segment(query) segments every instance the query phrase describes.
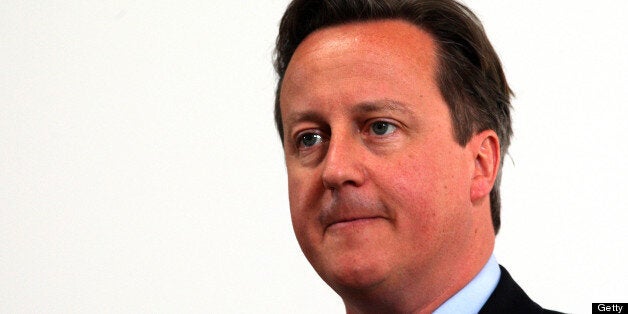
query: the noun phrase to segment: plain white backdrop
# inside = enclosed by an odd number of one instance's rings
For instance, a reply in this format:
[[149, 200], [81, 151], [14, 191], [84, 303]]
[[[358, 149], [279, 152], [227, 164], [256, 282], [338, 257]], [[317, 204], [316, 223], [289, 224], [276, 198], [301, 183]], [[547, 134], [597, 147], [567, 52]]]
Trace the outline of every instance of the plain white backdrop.
[[[283, 154], [273, 123], [274, 74], [270, 61], [278, 24], [288, 0], [241, 1], [25, 1], [9, 0], [0, 2], [0, 313], [343, 313], [342, 301], [316, 275], [299, 250], [291, 228]], [[544, 306], [569, 312], [589, 313], [592, 302], [628, 302], [628, 165], [627, 124], [628, 80], [628, 5], [623, 1], [507, 1], [469, 0], [464, 1], [479, 15], [505, 67], [508, 78], [518, 97], [513, 101], [515, 135], [503, 174], [503, 226], [497, 240], [496, 256], [532, 298]]]

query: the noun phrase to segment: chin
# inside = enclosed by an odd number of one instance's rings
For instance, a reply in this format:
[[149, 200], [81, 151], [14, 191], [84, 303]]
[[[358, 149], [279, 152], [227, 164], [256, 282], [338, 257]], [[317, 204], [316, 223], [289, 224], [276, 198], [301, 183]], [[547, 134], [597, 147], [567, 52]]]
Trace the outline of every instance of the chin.
[[351, 291], [355, 292], [372, 290], [380, 284], [386, 279], [389, 272], [386, 264], [379, 258], [374, 258], [372, 253], [367, 256], [344, 256], [331, 259], [326, 259], [325, 264], [318, 273], [326, 283], [336, 291]]

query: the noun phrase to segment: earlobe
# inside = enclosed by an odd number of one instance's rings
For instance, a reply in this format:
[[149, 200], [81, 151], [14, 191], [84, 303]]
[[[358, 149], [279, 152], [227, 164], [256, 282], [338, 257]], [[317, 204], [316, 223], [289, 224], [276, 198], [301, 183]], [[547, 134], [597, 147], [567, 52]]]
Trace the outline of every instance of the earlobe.
[[470, 191], [471, 201], [475, 203], [488, 196], [494, 184], [499, 169], [500, 161], [500, 149], [499, 138], [493, 130], [486, 130], [474, 135], [470, 142], [474, 157], [474, 168]]

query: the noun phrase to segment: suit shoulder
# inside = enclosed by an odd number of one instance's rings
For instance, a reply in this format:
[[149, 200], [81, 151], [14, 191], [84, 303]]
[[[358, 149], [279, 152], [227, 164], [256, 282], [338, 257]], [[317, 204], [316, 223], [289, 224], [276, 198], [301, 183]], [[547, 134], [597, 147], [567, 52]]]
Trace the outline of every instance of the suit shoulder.
[[501, 275], [497, 286], [487, 301], [482, 308], [479, 313], [482, 314], [509, 313], [514, 314], [543, 313], [547, 314], [562, 313], [560, 312], [545, 309], [529, 298], [529, 297], [523, 290], [512, 278], [505, 268], [500, 265]]

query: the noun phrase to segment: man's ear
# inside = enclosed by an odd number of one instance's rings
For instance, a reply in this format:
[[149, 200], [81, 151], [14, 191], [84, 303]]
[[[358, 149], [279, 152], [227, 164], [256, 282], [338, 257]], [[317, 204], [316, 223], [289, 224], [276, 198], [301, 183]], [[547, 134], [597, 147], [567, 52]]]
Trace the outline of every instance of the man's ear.
[[474, 135], [469, 142], [470, 148], [475, 158], [473, 175], [471, 184], [470, 193], [471, 200], [474, 204], [489, 194], [496, 179], [500, 163], [500, 145], [498, 135], [492, 130], [485, 130]]

